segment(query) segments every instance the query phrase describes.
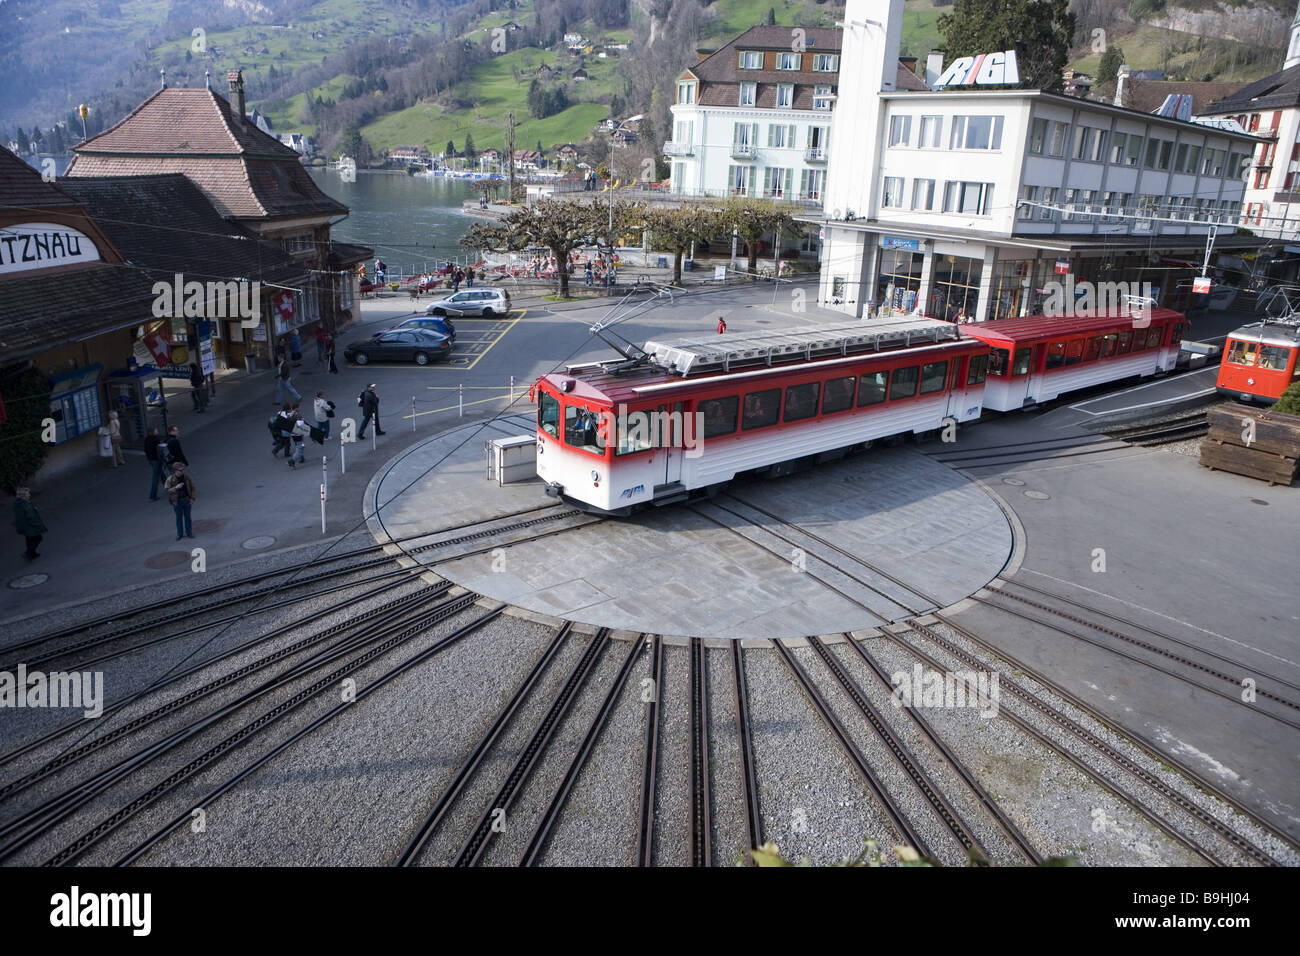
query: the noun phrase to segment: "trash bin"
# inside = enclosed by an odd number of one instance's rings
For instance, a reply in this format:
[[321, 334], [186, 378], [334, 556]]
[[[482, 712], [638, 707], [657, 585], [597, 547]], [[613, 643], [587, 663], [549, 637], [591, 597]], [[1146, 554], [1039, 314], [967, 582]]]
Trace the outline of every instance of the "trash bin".
[[246, 354], [244, 357], [247, 372], [250, 374], [257, 372], [257, 357], [253, 354]]
[[660, 269], [668, 269], [668, 260], [666, 256], [658, 256], [658, 263], [657, 267]]
[[692, 271], [693, 264], [693, 260], [689, 259], [684, 259], [683, 266], [683, 271], [688, 272]]

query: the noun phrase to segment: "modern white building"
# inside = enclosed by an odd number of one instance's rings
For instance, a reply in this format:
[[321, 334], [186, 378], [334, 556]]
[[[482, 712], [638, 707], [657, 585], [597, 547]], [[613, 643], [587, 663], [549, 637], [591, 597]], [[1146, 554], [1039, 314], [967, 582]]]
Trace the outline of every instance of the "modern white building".
[[1263, 140], [1255, 147], [1247, 176], [1241, 224], [1259, 235], [1292, 240], [1300, 237], [1300, 11], [1298, 9], [1290, 31], [1290, 40], [1283, 70], [1248, 85], [1203, 110], [1206, 118], [1230, 118]]
[[[749, 29], [713, 53], [701, 53], [701, 60], [678, 78], [671, 139], [662, 149], [671, 164], [671, 189], [686, 196], [750, 196], [820, 205], [826, 186], [830, 124], [839, 81], [841, 29], [759, 26]], [[905, 89], [924, 90], [924, 83], [895, 59], [895, 81]]]
[[[1232, 236], [1245, 189], [1242, 174], [1259, 139], [1244, 133], [1045, 92], [973, 85], [921, 91], [899, 90], [897, 64], [904, 0], [848, 0], [822, 216], [804, 220], [820, 223], [823, 243], [819, 302], [857, 316], [867, 308], [916, 310], [935, 317], [984, 320], [1039, 311], [1047, 282], [1066, 273], [1094, 281], [1151, 281], [1160, 288], [1162, 305], [1177, 305], [1175, 295], [1190, 291], [1190, 277], [1199, 272], [1211, 226], [1190, 221], [1225, 223], [1214, 249], [1251, 247], [1260, 239]], [[932, 57], [926, 75], [932, 86], [941, 71]]]

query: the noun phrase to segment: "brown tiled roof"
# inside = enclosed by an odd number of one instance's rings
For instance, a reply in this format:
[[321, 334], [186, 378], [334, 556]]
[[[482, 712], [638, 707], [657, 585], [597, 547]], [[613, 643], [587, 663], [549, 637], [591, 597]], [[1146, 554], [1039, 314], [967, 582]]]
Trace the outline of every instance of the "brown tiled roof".
[[41, 207], [76, 206], [76, 201], [52, 183], [44, 180], [40, 173], [23, 160], [5, 148], [0, 147], [0, 206]]
[[168, 89], [156, 93], [114, 127], [75, 148], [75, 157], [67, 172], [68, 177], [149, 175], [182, 172], [197, 184], [225, 217], [260, 219], [343, 215], [348, 208], [325, 194], [304, 170], [295, 151], [247, 121], [237, 125], [228, 101], [209, 90]]
[[[1211, 105], [1237, 88], [1236, 84], [1219, 82], [1134, 80], [1130, 78], [1126, 83], [1124, 106], [1146, 113], [1154, 112], [1163, 104], [1167, 96], [1173, 94], [1191, 95], [1193, 99], [1192, 115], [1206, 115], [1207, 111], [1212, 113]], [[1113, 103], [1115, 83], [1109, 82], [1103, 86], [1092, 88], [1105, 102]]]
[[1281, 71], [1242, 87], [1221, 94], [1222, 99], [1204, 112], [1210, 115], [1218, 115], [1248, 112], [1257, 112], [1267, 109], [1278, 109], [1300, 105], [1300, 65]]
[[153, 279], [143, 272], [126, 265], [101, 265], [95, 267], [29, 278], [12, 278], [0, 283], [0, 354], [6, 362], [32, 357], [62, 344], [82, 341], [109, 332], [138, 325], [151, 316]]
[[178, 271], [201, 281], [241, 278], [282, 283], [306, 277], [306, 269], [276, 242], [260, 238], [251, 231], [226, 220], [192, 181], [181, 173], [149, 176], [88, 177], [66, 180], [66, 192], [80, 200], [130, 264], [152, 271], [154, 280], [169, 279]]
[[374, 257], [375, 250], [368, 247], [336, 241], [332, 241], [329, 258], [329, 264], [331, 268], [337, 268], [351, 266]]

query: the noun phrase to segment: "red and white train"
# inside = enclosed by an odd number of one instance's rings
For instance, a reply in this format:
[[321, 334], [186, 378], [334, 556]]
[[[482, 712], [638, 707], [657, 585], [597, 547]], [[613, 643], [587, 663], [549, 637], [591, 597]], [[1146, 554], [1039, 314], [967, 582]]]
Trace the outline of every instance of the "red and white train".
[[1255, 323], [1239, 328], [1228, 335], [1215, 387], [1219, 394], [1242, 402], [1269, 404], [1276, 401], [1287, 387], [1300, 380], [1300, 321], [1290, 319]]
[[960, 423], [980, 418], [983, 409], [1010, 410], [1089, 385], [1173, 369], [1186, 320], [1180, 313], [1155, 308], [1144, 313], [1116, 312], [1085, 318], [1028, 317], [966, 326], [919, 318], [867, 323], [856, 322], [741, 335], [701, 336], [645, 344], [644, 357], [578, 365], [542, 377], [537, 384], [537, 471], [550, 493], [586, 510], [622, 515], [647, 504], [662, 505], [710, 493], [742, 473], [784, 474], [838, 457], [883, 437], [940, 430], [949, 419]]

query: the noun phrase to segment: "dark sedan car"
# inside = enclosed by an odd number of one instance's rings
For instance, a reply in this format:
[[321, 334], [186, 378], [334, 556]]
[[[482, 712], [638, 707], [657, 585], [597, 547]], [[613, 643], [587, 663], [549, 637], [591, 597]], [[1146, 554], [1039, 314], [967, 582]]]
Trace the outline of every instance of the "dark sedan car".
[[372, 361], [412, 361], [421, 366], [434, 359], [445, 358], [451, 354], [452, 345], [449, 337], [432, 331], [420, 329], [400, 329], [386, 332], [375, 338], [350, 343], [343, 351], [346, 359], [359, 365], [365, 365]]
[[430, 316], [418, 316], [408, 319], [387, 330], [382, 330], [374, 333], [372, 337], [377, 338], [391, 331], [404, 331], [410, 329], [422, 329], [445, 335], [454, 343], [456, 338], [455, 326], [449, 318]]

